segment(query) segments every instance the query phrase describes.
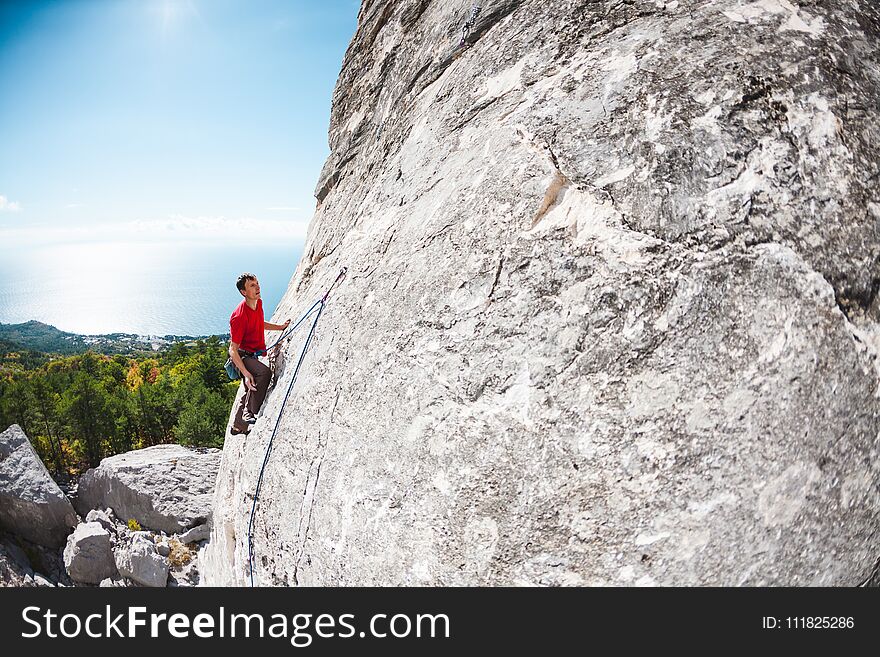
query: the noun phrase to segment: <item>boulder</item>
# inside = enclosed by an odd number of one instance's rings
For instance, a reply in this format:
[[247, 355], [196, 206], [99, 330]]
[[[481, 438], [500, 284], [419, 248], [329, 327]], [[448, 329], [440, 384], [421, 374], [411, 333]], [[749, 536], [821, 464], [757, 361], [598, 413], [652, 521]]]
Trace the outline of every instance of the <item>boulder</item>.
[[76, 514], [70, 502], [51, 477], [23, 431], [18, 425], [12, 425], [0, 435], [0, 528], [38, 544], [53, 548], [64, 546], [67, 535], [77, 523]]
[[80, 478], [76, 508], [85, 516], [90, 510], [112, 508], [117, 518], [124, 523], [134, 518], [142, 527], [169, 533], [179, 533], [206, 522], [210, 518], [212, 497], [221, 454], [218, 449], [190, 448], [177, 445], [160, 445], [105, 458], [98, 467], [88, 471]]
[[167, 558], [161, 556], [157, 551], [156, 545], [148, 532], [133, 532], [121, 539], [114, 550], [114, 555], [117, 568], [120, 574], [138, 584], [150, 587], [165, 587], [168, 579], [169, 565]]
[[192, 528], [178, 537], [181, 543], [186, 544], [200, 542], [208, 539], [210, 535], [210, 529], [208, 524], [204, 524]]
[[99, 522], [88, 522], [78, 525], [72, 534], [68, 537], [67, 544], [64, 550], [64, 564], [69, 575], [75, 582], [90, 584], [99, 584], [102, 580], [115, 576], [117, 571], [112, 548], [110, 534]]
[[109, 532], [114, 534], [117, 532], [118, 522], [112, 509], [101, 510], [99, 509], [92, 509], [87, 513], [85, 520], [87, 522], [97, 522]]

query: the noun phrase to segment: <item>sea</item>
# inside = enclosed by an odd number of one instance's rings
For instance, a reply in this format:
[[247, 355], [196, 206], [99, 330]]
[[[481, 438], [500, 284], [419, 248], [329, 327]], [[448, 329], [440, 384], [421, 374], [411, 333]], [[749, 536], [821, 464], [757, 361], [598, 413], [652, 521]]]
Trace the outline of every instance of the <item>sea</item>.
[[244, 271], [255, 273], [260, 283], [265, 314], [267, 321], [285, 292], [302, 254], [303, 242], [282, 244], [256, 241], [232, 248], [227, 244], [184, 242], [179, 243], [85, 242], [59, 244], [0, 246], [0, 323], [9, 324], [37, 320], [68, 332], [91, 335], [121, 332], [142, 335], [218, 335], [228, 333], [229, 315], [242, 298], [235, 286], [237, 276]]

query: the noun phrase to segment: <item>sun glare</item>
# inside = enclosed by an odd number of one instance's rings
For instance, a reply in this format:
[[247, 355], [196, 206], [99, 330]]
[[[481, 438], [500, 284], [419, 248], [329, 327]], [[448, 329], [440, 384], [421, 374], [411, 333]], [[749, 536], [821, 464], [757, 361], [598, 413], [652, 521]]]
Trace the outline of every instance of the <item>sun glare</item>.
[[161, 25], [161, 31], [163, 36], [168, 34], [180, 26], [188, 18], [199, 17], [199, 13], [197, 8], [192, 0], [160, 0], [153, 5], [152, 10], [156, 14]]

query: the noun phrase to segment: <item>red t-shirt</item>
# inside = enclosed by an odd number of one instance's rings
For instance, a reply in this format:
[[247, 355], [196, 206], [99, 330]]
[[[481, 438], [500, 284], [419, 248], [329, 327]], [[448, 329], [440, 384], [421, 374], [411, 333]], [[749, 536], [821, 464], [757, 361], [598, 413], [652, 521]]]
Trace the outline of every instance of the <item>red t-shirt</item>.
[[230, 316], [230, 327], [231, 341], [239, 344], [241, 349], [250, 352], [265, 350], [264, 317], [262, 300], [258, 299], [256, 309], [251, 309], [243, 299]]

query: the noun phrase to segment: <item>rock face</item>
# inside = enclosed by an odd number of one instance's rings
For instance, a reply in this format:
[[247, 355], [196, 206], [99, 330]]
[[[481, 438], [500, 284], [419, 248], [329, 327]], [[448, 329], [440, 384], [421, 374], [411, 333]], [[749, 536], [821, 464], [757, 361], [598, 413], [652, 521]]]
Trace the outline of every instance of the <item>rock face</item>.
[[0, 433], [0, 528], [38, 544], [50, 547], [60, 547], [64, 545], [67, 536], [77, 522], [76, 514], [70, 502], [51, 477], [23, 431], [17, 424]]
[[106, 578], [111, 578], [117, 575], [117, 568], [115, 564], [110, 532], [98, 522], [80, 523], [68, 538], [64, 553], [64, 565], [72, 580], [80, 583], [99, 584]]
[[90, 510], [112, 508], [118, 518], [124, 522], [135, 518], [143, 527], [170, 533], [178, 533], [207, 522], [211, 514], [211, 502], [220, 459], [220, 449], [188, 448], [176, 445], [160, 445], [105, 458], [98, 467], [87, 472], [79, 482], [77, 508], [84, 517]]
[[457, 51], [469, 3], [420, 0], [365, 0], [333, 97], [329, 156], [316, 191], [319, 202], [303, 257], [272, 321], [298, 317], [346, 265], [349, 276], [331, 297], [295, 388], [281, 407], [304, 334], [285, 345], [285, 365], [250, 436], [227, 436], [217, 487], [212, 538], [200, 561], [206, 584], [244, 584], [249, 581], [248, 526], [256, 483], [275, 422], [280, 419], [254, 520], [255, 581], [263, 585], [490, 584], [856, 585], [869, 579], [880, 552], [880, 326], [880, 110], [880, 11], [875, 3], [775, 0], [699, 2], [488, 0]]

